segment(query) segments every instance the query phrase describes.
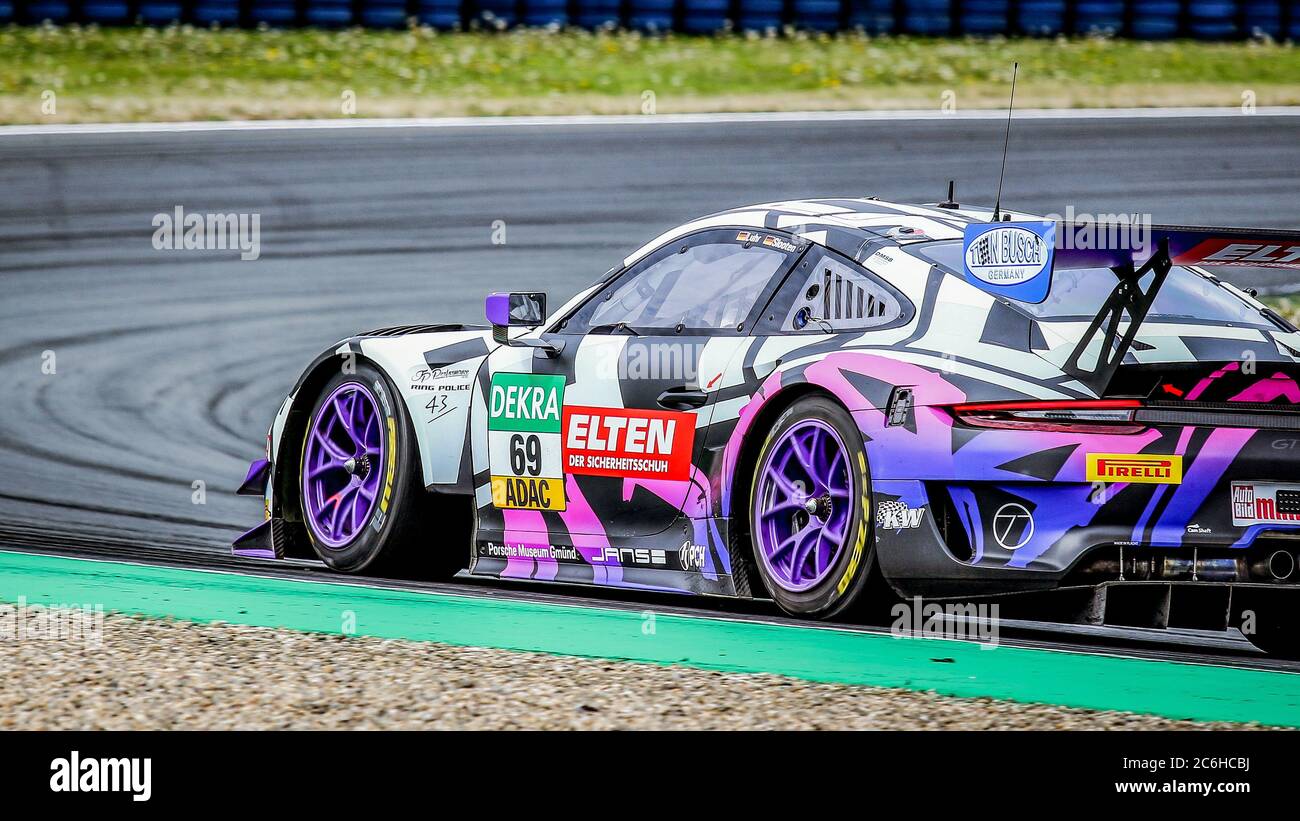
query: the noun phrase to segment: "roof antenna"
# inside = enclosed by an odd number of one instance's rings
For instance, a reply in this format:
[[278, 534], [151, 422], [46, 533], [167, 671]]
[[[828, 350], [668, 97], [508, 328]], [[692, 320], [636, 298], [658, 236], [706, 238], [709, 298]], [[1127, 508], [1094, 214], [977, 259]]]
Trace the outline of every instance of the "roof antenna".
[[954, 200], [954, 181], [949, 179], [948, 186], [948, 191], [947, 200], [938, 204], [937, 207], [947, 209], [957, 209], [961, 206]]
[[993, 222], [1001, 221], [1000, 201], [1008, 147], [1012, 113], [1014, 102], [1014, 94], [1016, 78], [1018, 71], [1018, 62], [1013, 62], [1013, 74], [1004, 141], [1004, 148], [993, 217]]

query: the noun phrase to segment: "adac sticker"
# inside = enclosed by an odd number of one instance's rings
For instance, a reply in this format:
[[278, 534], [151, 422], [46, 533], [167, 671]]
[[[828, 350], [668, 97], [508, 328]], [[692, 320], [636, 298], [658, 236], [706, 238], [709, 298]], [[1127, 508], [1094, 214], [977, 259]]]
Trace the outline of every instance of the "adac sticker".
[[1028, 303], [1040, 303], [1045, 299], [1050, 287], [1055, 241], [1055, 223], [1048, 221], [1024, 222], [972, 223], [966, 225], [963, 240], [963, 274], [968, 281], [985, 291]]
[[488, 443], [493, 505], [499, 508], [564, 511], [566, 507], [561, 440], [561, 426], [565, 380], [563, 376], [516, 373], [498, 373], [493, 376], [489, 397]]

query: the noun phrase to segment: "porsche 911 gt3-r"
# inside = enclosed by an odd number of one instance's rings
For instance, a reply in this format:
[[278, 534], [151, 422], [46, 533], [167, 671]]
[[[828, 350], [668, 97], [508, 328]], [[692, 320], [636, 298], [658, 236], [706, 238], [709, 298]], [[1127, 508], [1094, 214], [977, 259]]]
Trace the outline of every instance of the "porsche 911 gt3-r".
[[235, 542], [237, 554], [318, 559], [336, 570], [480, 576], [737, 597], [769, 597], [790, 614], [827, 619], [891, 594], [943, 598], [1050, 593], [1058, 617], [1129, 624], [1240, 627], [1267, 650], [1294, 651], [1300, 489], [1300, 333], [1268, 307], [1197, 265], [1300, 266], [1300, 234], [1283, 231], [1152, 226], [1140, 248], [1097, 242], [1093, 227], [956, 205], [908, 206], [867, 199], [830, 199], [749, 206], [691, 221], [638, 248], [609, 273], [551, 313], [541, 293], [496, 293], [486, 299], [487, 325], [403, 326], [361, 333], [329, 348], [307, 367], [282, 405], [241, 492], [264, 496], [266, 520]]

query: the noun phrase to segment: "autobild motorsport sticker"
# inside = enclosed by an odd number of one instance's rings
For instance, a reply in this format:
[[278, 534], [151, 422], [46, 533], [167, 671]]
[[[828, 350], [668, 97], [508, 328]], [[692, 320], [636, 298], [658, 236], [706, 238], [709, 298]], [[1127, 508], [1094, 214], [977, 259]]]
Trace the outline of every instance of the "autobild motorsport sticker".
[[561, 439], [561, 416], [565, 383], [564, 376], [515, 373], [496, 373], [492, 379], [489, 403], [488, 441], [493, 505], [497, 508], [564, 511], [566, 507]]
[[1234, 527], [1245, 527], [1261, 524], [1300, 524], [1300, 485], [1290, 484], [1235, 482], [1231, 485], [1232, 518]]

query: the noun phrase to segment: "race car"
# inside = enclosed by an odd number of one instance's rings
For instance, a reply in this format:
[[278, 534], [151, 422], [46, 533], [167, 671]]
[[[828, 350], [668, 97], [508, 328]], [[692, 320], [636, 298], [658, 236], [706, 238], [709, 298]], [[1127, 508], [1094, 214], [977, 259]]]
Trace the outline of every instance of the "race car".
[[790, 201], [733, 209], [680, 225], [636, 250], [594, 284], [551, 312], [544, 293], [492, 293], [486, 297], [486, 325], [413, 325], [363, 332], [328, 348], [305, 369], [279, 411], [240, 492], [264, 497], [265, 520], [234, 543], [239, 556], [318, 559], [337, 571], [474, 576], [743, 598], [768, 597], [790, 615], [837, 619], [893, 596], [948, 600], [1029, 595], [1061, 619], [1103, 624], [1237, 628], [1268, 652], [1296, 650], [1300, 533], [1300, 332], [1265, 304], [1198, 266], [1237, 265], [1300, 268], [1300, 231], [1078, 224], [948, 201], [923, 207], [858, 198]]

